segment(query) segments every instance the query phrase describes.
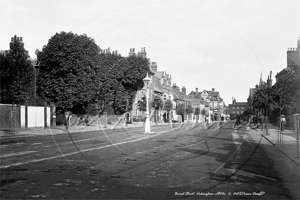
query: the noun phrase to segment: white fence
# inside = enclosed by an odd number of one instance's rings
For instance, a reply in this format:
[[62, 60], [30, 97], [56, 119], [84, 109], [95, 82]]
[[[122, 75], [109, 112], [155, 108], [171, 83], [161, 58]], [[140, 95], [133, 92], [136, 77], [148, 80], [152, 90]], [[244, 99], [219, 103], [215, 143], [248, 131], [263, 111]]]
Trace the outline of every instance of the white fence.
[[[13, 128], [32, 127], [36, 127], [55, 126], [55, 122], [51, 124], [51, 122], [55, 116], [55, 109], [51, 109], [51, 107], [37, 106], [25, 106], [21, 105], [21, 106], [16, 105], [4, 104], [0, 104], [1, 115], [1, 119], [0, 128], [11, 128], [12, 124], [16, 127]], [[13, 121], [14, 123], [11, 122]]]

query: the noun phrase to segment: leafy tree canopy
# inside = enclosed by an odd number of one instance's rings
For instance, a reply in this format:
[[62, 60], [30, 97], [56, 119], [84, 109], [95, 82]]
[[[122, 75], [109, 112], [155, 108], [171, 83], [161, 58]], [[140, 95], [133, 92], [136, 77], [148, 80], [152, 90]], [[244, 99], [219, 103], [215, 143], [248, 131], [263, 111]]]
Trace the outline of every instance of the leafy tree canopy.
[[10, 49], [7, 54], [1, 55], [0, 60], [0, 64], [1, 66], [0, 71], [1, 89], [0, 87], [1, 93], [1, 103], [11, 103], [33, 105], [34, 103], [34, 68], [31, 63], [28, 53], [24, 47], [24, 43], [15, 35], [12, 40], [10, 44]]
[[157, 95], [156, 94], [151, 102], [151, 107], [155, 109], [156, 110], [161, 110], [163, 107], [163, 101], [161, 97]]
[[173, 104], [172, 100], [168, 99], [167, 99], [164, 104], [164, 110], [168, 112], [170, 112], [173, 108]]
[[179, 104], [177, 108], [176, 109], [176, 114], [179, 115], [184, 115], [186, 110], [185, 111], [185, 107], [184, 104]]
[[204, 115], [202, 116], [206, 115], [206, 110], [204, 109], [201, 110], [201, 115]]
[[198, 108], [195, 108], [194, 114], [197, 115], [201, 114], [200, 113], [200, 108], [196, 107]]
[[193, 113], [193, 109], [191, 105], [188, 105], [186, 108], [186, 113], [188, 114]]
[[138, 109], [141, 111], [146, 111], [147, 108], [145, 107], [147, 106], [146, 101], [146, 96], [143, 96], [141, 100], [138, 101]]
[[91, 101], [95, 95], [95, 83], [99, 84], [98, 80], [94, 71], [97, 65], [97, 57], [101, 49], [95, 44], [94, 40], [84, 35], [78, 35], [71, 32], [60, 32], [51, 37], [47, 45], [43, 47], [42, 51], [37, 51], [37, 64], [39, 65], [38, 88], [38, 92], [46, 99], [51, 102], [53, 102], [64, 110], [69, 109], [78, 104], [85, 104]]

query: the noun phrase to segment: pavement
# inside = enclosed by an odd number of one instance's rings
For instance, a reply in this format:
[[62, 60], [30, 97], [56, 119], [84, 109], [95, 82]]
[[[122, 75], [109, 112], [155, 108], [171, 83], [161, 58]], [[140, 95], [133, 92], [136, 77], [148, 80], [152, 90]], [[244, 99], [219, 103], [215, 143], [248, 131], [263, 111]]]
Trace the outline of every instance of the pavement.
[[278, 126], [275, 126], [271, 124], [268, 124], [268, 130], [267, 132], [265, 128], [264, 130], [265, 125], [263, 124], [257, 127], [253, 127], [251, 137], [257, 141], [262, 137], [263, 137], [261, 141], [262, 144], [271, 145], [275, 146], [276, 148], [299, 165], [300, 165], [300, 133], [298, 133], [298, 143], [297, 140], [297, 134], [295, 131], [288, 129], [285, 130], [280, 132]]
[[[72, 133], [85, 132], [103, 130], [124, 129], [136, 127], [142, 127], [144, 126], [144, 122], [136, 122], [129, 124], [125, 125], [124, 123], [121, 123], [117, 125], [107, 124], [106, 128], [102, 125], [98, 126], [97, 124], [92, 124], [88, 126], [83, 125], [77, 126], [72, 126], [68, 127], [68, 130], [66, 130], [66, 126], [44, 127], [19, 128], [13, 129], [14, 130], [4, 129], [0, 129], [0, 139], [3, 138], [22, 136], [29, 135], [27, 136], [42, 135], [52, 135], [61, 134]], [[158, 123], [150, 122], [151, 126], [156, 126], [169, 125], [169, 123]], [[186, 121], [182, 124], [184, 124], [191, 123], [189, 124], [195, 123], [194, 121], [190, 121], [188, 122]], [[207, 129], [215, 123], [210, 123], [209, 125], [207, 122]], [[197, 123], [201, 123], [200, 121]]]
[[[11, 137], [29, 135], [27, 136], [40, 135], [52, 135], [61, 134], [72, 133], [85, 132], [102, 130], [123, 129], [137, 127], [143, 127], [145, 123], [141, 122], [135, 122], [135, 123], [124, 125], [126, 124], [112, 125], [109, 124], [105, 127], [96, 125], [82, 126], [69, 126], [67, 131], [66, 126], [45, 127], [41, 127], [21, 128], [17, 128], [13, 130], [5, 129], [0, 129], [0, 138], [4, 138]], [[152, 123], [151, 121], [151, 126], [155, 126], [168, 125], [168, 123]]]

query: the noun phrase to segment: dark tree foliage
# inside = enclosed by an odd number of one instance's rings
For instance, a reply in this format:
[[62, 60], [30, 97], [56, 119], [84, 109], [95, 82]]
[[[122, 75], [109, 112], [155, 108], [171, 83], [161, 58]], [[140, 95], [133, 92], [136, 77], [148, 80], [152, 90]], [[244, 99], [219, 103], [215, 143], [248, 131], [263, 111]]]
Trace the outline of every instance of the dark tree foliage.
[[127, 111], [131, 110], [133, 101], [137, 91], [143, 88], [143, 80], [147, 72], [152, 75], [152, 73], [149, 68], [149, 63], [147, 59], [142, 57], [132, 56], [126, 58], [113, 53], [101, 52], [100, 48], [95, 44], [94, 40], [84, 35], [77, 35], [70, 32], [57, 33], [49, 40], [47, 45], [43, 47], [43, 51], [37, 51], [39, 69], [38, 84], [38, 92], [49, 102], [53, 102], [58, 107], [65, 111], [70, 109], [74, 113], [90, 111], [88, 104], [94, 104], [97, 108], [97, 112], [101, 114], [106, 111], [112, 114], [122, 114]]
[[179, 104], [176, 109], [176, 114], [181, 116], [184, 123], [184, 116], [186, 109], [185, 111], [185, 107], [184, 104]]
[[169, 99], [165, 101], [164, 106], [164, 110], [168, 112], [169, 112], [173, 109], [173, 105], [172, 100]]
[[195, 107], [194, 113], [196, 116], [196, 121], [198, 124], [198, 120], [200, 113], [200, 109], [198, 106], [196, 109]]
[[184, 104], [179, 104], [177, 108], [176, 109], [176, 114], [179, 115], [184, 115], [185, 113], [185, 108]]
[[286, 68], [278, 75], [278, 79], [274, 85], [270, 88], [264, 87], [258, 88], [253, 98], [249, 99], [248, 102], [245, 114], [257, 114], [260, 110], [263, 115], [267, 115], [270, 117], [270, 121], [278, 123], [279, 118], [280, 114], [284, 114], [288, 115], [300, 112], [300, 66], [295, 64]]
[[170, 112], [173, 108], [173, 104], [172, 100], [168, 99], [164, 102], [164, 110], [168, 112], [169, 114], [169, 118], [168, 119], [170, 124], [171, 116], [171, 112]]
[[269, 108], [270, 102], [270, 96], [268, 96], [269, 88], [261, 88], [257, 90], [253, 98], [252, 105], [253, 108], [256, 112], [261, 111], [265, 116], [268, 108]]
[[191, 105], [188, 105], [186, 108], [186, 113], [189, 114], [193, 113], [193, 109]]
[[146, 107], [147, 105], [146, 100], [146, 96], [143, 96], [141, 100], [138, 101], [138, 107], [139, 111], [141, 111], [145, 112], [147, 108]]
[[274, 100], [275, 106], [278, 109], [282, 108], [286, 112], [289, 110], [292, 114], [295, 113], [299, 113], [300, 111], [300, 66], [295, 64], [293, 64], [287, 68], [281, 73], [279, 78], [278, 80], [272, 88], [272, 95]]
[[1, 55], [0, 60], [0, 76], [1, 84], [0, 88], [1, 94], [1, 103], [5, 103], [12, 104], [10, 103], [21, 104], [34, 105], [35, 100], [34, 97], [34, 68], [31, 63], [30, 58], [27, 52], [24, 47], [24, 43], [15, 35], [13, 40], [10, 44], [10, 49], [7, 54]]
[[191, 105], [187, 105], [186, 110], [185, 110], [187, 114], [188, 115], [192, 113], [193, 113], [193, 107]]
[[201, 115], [204, 116], [206, 115], [206, 110], [204, 109], [201, 110]]
[[93, 100], [96, 90], [95, 86], [100, 84], [94, 71], [97, 65], [97, 60], [100, 50], [100, 48], [95, 44], [94, 40], [84, 35], [78, 35], [71, 32], [59, 32], [50, 38], [47, 45], [43, 47], [42, 51], [37, 51], [37, 63], [39, 67], [39, 73], [37, 83], [38, 93], [42, 95], [48, 102], [53, 102], [58, 107], [65, 111], [72, 108], [76, 105], [85, 105]]
[[115, 114], [122, 114], [127, 111], [131, 110], [134, 98], [138, 90], [142, 89], [144, 85], [143, 80], [146, 76], [147, 72], [153, 74], [149, 68], [149, 64], [147, 59], [141, 57], [131, 56], [127, 58], [121, 57], [121, 56], [109, 53], [101, 53], [99, 57], [96, 73], [101, 83], [97, 89], [97, 98], [101, 99], [104, 104], [109, 107], [113, 110]]
[[159, 95], [155, 95], [152, 100], [151, 103], [151, 107], [154, 108], [154, 113], [155, 111], [154, 119], [156, 123], [157, 121], [157, 112], [158, 110], [162, 110], [164, 103], [163, 105], [163, 101], [162, 99]]
[[155, 109], [156, 110], [161, 110], [163, 107], [163, 101], [161, 97], [157, 95], [156, 94], [151, 102], [151, 107]]
[[201, 114], [200, 113], [200, 108], [196, 107], [198, 108], [195, 108], [194, 114], [197, 115]]

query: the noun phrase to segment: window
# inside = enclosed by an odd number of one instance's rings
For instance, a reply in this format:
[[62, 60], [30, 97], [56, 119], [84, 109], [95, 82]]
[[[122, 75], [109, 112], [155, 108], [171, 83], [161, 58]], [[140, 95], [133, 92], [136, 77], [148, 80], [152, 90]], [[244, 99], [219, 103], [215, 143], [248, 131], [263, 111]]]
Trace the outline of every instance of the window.
[[239, 109], [239, 107], [236, 108]]

